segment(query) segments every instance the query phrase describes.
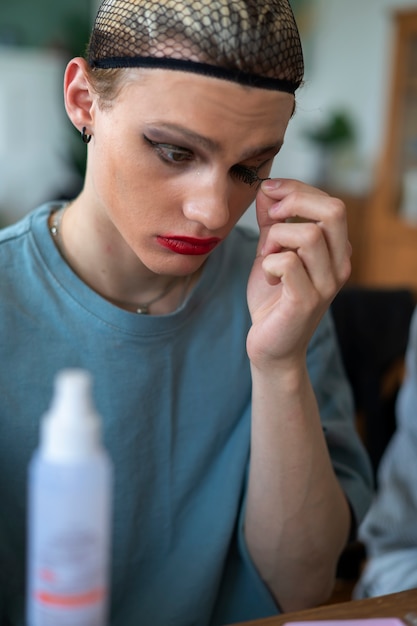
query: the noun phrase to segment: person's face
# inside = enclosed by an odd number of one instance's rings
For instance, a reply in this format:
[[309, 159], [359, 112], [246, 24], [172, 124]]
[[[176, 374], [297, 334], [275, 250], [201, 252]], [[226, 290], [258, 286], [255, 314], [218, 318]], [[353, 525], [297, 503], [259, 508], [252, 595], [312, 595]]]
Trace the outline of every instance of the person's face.
[[93, 140], [90, 145], [86, 189], [92, 190], [91, 200], [106, 222], [129, 246], [146, 267], [157, 273], [179, 275], [196, 270], [216, 245], [225, 238], [255, 198], [260, 179], [268, 177], [274, 156], [281, 147], [294, 104], [293, 96], [281, 92], [247, 88], [230, 82], [182, 72], [152, 69], [132, 71], [128, 81], [110, 108], [100, 109], [95, 102], [93, 109]]

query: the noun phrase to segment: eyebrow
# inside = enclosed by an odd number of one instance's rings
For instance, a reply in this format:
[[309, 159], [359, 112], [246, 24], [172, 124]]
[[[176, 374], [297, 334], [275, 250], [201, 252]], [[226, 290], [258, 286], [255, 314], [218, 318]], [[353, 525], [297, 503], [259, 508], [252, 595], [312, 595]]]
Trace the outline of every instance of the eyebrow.
[[[221, 151], [221, 144], [218, 142], [212, 139], [202, 135], [180, 125], [163, 122], [160, 123], [156, 122], [156, 125], [150, 125], [156, 134], [160, 130], [165, 130], [179, 133], [188, 140], [201, 146], [208, 151], [215, 153]], [[240, 160], [242, 161], [262, 155], [272, 153], [275, 155], [279, 152], [284, 142], [280, 141], [274, 144], [265, 145], [254, 149], [249, 149], [243, 152]]]

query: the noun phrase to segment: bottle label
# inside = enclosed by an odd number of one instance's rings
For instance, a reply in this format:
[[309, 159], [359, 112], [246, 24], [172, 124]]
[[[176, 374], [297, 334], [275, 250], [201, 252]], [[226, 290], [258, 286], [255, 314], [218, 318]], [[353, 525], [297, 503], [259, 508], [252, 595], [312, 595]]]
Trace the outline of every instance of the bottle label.
[[107, 591], [105, 577], [102, 573], [106, 571], [106, 564], [97, 556], [103, 553], [96, 536], [89, 531], [74, 531], [58, 534], [39, 546], [38, 554], [34, 554], [35, 571], [33, 572], [32, 607], [31, 623], [35, 626], [101, 626], [105, 623]]
[[110, 502], [109, 489], [105, 487], [107, 472], [106, 468], [53, 466], [43, 462], [33, 465], [29, 503], [28, 594], [27, 611], [27, 626], [105, 626], [107, 619], [110, 546]]

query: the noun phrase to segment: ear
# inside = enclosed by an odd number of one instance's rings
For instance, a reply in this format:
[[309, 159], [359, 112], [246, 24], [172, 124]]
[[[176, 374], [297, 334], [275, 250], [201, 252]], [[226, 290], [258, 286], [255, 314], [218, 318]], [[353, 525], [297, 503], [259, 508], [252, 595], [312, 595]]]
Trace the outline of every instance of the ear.
[[88, 79], [87, 66], [85, 59], [78, 57], [71, 60], [68, 64], [65, 72], [64, 81], [64, 98], [66, 111], [71, 121], [76, 128], [81, 131], [84, 126], [91, 135], [93, 117], [92, 110], [94, 102], [94, 97], [92, 89]]

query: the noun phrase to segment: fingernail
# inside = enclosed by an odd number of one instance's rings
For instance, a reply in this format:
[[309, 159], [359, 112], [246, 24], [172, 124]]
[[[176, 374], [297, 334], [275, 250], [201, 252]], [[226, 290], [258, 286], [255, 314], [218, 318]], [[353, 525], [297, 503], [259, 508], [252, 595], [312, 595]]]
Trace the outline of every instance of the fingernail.
[[267, 191], [271, 191], [277, 189], [281, 184], [281, 180], [277, 179], [267, 179], [262, 182], [262, 188]]

